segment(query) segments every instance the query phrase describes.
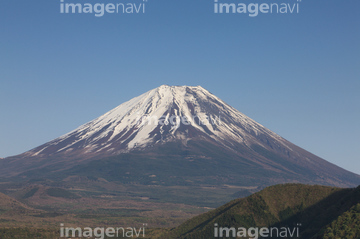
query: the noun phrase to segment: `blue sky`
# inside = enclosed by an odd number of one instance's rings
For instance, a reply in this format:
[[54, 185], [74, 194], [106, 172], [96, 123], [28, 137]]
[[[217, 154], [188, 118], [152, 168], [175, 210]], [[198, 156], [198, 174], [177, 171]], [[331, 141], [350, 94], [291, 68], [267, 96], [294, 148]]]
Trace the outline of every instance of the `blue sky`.
[[[261, 14], [255, 18], [242, 14], [214, 14], [212, 0], [147, 0], [145, 14], [106, 14], [102, 17], [96, 17], [92, 14], [60, 14], [60, 0], [1, 0], [0, 8], [0, 158], [21, 153], [68, 132], [132, 98], [163, 84], [174, 85], [201, 85], [243, 113], [292, 142], [321, 157], [344, 168], [360, 174], [359, 138], [360, 132], [360, 16], [360, 2], [356, 0], [303, 0], [300, 4], [300, 14]], [[251, 0], [221, 1], [251, 3], [272, 2], [294, 4], [294, 0], [259, 1]], [[96, 3], [102, 0], [68, 0], [64, 2], [85, 3]], [[106, 3], [131, 2], [141, 3], [137, 0], [107, 0]]]

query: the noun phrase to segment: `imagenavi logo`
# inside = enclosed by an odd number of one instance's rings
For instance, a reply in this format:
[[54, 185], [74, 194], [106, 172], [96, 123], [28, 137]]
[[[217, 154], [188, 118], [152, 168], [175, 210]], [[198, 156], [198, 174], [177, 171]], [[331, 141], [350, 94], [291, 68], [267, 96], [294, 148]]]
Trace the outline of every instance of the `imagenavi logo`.
[[85, 0], [76, 3], [65, 0], [60, 0], [60, 14], [92, 14], [96, 17], [101, 17], [107, 14], [144, 14], [146, 10], [146, 2], [149, 0], [129, 0], [129, 2], [124, 1], [120, 2], [106, 3], [101, 3], [97, 2], [89, 3], [89, 1]]
[[283, 2], [284, 3], [257, 3], [251, 2], [253, 3], [245, 3], [231, 2], [232, 0], [214, 0], [214, 13], [219, 14], [243, 14], [247, 15], [251, 17], [255, 17], [261, 14], [296, 14], [300, 13], [300, 6], [301, 0], [291, 0], [287, 3]]
[[247, 228], [241, 227], [236, 228], [234, 227], [222, 227], [215, 223], [214, 226], [214, 238], [243, 238], [258, 239], [259, 237], [264, 238], [300, 238], [300, 229], [301, 223], [296, 224], [296, 226], [292, 228], [288, 227], [269, 227], [271, 228], [263, 227], [262, 228], [254, 227]]
[[148, 224], [142, 224], [142, 226], [137, 228], [135, 227], [108, 227], [106, 228], [102, 227], [98, 227], [94, 228], [88, 227], [80, 228], [82, 227], [65, 227], [64, 223], [60, 223], [60, 238], [64, 238], [68, 239], [75, 238], [93, 238], [97, 239], [114, 238], [146, 238], [145, 229]]

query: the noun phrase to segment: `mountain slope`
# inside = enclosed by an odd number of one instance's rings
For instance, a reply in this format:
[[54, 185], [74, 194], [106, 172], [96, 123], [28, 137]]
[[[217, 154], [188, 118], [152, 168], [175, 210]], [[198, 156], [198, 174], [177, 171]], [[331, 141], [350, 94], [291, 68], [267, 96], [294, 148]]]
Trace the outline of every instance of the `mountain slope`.
[[[220, 227], [230, 228], [231, 227], [237, 228], [242, 227], [246, 228], [255, 227], [286, 227], [293, 228], [301, 224], [300, 230], [300, 238], [308, 239], [319, 236], [319, 232], [325, 230], [331, 222], [339, 217], [341, 218], [344, 213], [360, 202], [360, 187], [353, 189], [343, 189], [321, 186], [314, 186], [295, 184], [288, 184], [286, 185], [278, 185], [267, 188], [246, 198], [234, 200], [216, 209], [198, 216], [187, 221], [178, 227], [172, 230], [161, 238], [185, 238], [189, 239], [193, 238], [200, 239], [214, 238], [214, 228], [216, 224]], [[330, 234], [332, 229], [326, 229]]]
[[30, 208], [24, 204], [2, 193], [0, 193], [0, 212], [3, 213], [8, 211], [17, 210], [30, 210]]
[[351, 208], [340, 216], [330, 224], [323, 228], [314, 238], [314, 239], [321, 238], [325, 239], [338, 238], [357, 239], [360, 238], [360, 203], [358, 203]]
[[[360, 182], [360, 176], [340, 168], [294, 145], [238, 111], [200, 86], [195, 87], [185, 86], [169, 86], [163, 85], [125, 103], [92, 121], [83, 125], [71, 132], [20, 155], [0, 160], [0, 174], [4, 177], [16, 176], [26, 180], [36, 177], [63, 179], [68, 176], [78, 175], [89, 176], [97, 175], [108, 180], [130, 183], [173, 185], [189, 184], [193, 185], [232, 184], [239, 186], [250, 186], [261, 187], [279, 183], [294, 182], [331, 185], [340, 187], [357, 186]], [[149, 180], [150, 175], [156, 175], [158, 180]]]

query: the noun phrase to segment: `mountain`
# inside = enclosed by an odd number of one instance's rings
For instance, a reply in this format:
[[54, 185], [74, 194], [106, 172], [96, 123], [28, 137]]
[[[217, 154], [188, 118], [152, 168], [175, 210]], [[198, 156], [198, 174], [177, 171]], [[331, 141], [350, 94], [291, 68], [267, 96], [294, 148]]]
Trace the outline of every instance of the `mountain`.
[[101, 116], [60, 137], [22, 154], [0, 160], [0, 175], [4, 178], [16, 177], [22, 180], [30, 180], [36, 178], [62, 180], [70, 176], [94, 177], [127, 184], [172, 186], [176, 185], [210, 187], [215, 185], [232, 188], [233, 197], [247, 195], [264, 187], [280, 183], [293, 182], [329, 185], [343, 187], [352, 187], [360, 184], [360, 176], [347, 171], [320, 158], [293, 144], [246, 116], [200, 86], [172, 86], [162, 85], [122, 104]]
[[[238, 199], [232, 201], [216, 209], [200, 215], [189, 220], [165, 234], [160, 238], [195, 239], [201, 239], [214, 238], [215, 228], [218, 233], [218, 238], [226, 238], [219, 236], [221, 228], [243, 228], [248, 229], [252, 227], [262, 228], [263, 227], [270, 228], [274, 227], [279, 228], [289, 228], [290, 232], [299, 231], [299, 237], [295, 236], [286, 238], [301, 238], [305, 239], [326, 238], [359, 238], [360, 234], [359, 224], [360, 200], [360, 188], [344, 189], [315, 185], [315, 186], [296, 184], [274, 185], [246, 198]], [[234, 238], [230, 232], [229, 238]], [[280, 237], [270, 237], [273, 238], [284, 238], [284, 236]]]
[[184, 145], [189, 139], [200, 138], [206, 141], [213, 142], [231, 150], [236, 150], [236, 145], [240, 144], [249, 148], [254, 144], [259, 144], [259, 138], [262, 146], [270, 143], [272, 147], [280, 147], [290, 150], [282, 138], [233, 108], [201, 87], [178, 86], [174, 87], [163, 85], [144, 94], [120, 105], [114, 109], [96, 119], [81, 126], [73, 131], [23, 154], [19, 157], [45, 157], [54, 156], [87, 158], [99, 155], [116, 155], [136, 149], [142, 149], [160, 143], [176, 140], [180, 140]]

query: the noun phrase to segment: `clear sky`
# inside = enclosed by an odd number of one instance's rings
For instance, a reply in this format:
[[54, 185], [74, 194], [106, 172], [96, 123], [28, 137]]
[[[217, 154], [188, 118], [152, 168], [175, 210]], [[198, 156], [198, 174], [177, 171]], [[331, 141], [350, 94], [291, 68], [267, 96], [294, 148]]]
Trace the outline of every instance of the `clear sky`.
[[[0, 158], [19, 154], [68, 132], [132, 98], [163, 84], [174, 85], [200, 85], [240, 111], [292, 142], [321, 157], [346, 169], [360, 174], [360, 25], [360, 0], [303, 0], [299, 4], [301, 12], [294, 14], [262, 14], [253, 18], [243, 14], [215, 14], [213, 0], [149, 0], [145, 2], [137, 0], [106, 0], [105, 3], [145, 3], [145, 14], [106, 14], [102, 17], [96, 17], [92, 14], [60, 14], [60, 0], [0, 0]], [[295, 4], [296, 0], [219, 0], [219, 2], [252, 3], [278, 3]], [[65, 3], [98, 3], [103, 0], [65, 0]]]

